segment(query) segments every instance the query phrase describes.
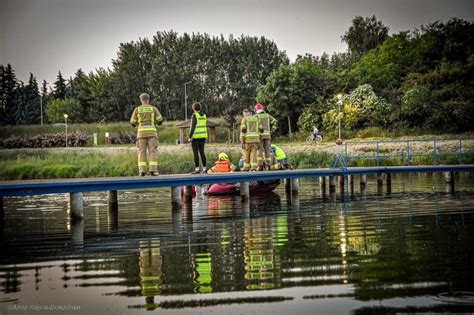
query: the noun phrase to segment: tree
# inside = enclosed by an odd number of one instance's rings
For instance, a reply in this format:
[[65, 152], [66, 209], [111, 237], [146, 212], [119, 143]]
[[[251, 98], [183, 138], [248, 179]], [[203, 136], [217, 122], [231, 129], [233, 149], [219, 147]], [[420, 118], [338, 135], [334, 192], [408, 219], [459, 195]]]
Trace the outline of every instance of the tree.
[[54, 83], [53, 97], [56, 99], [64, 99], [66, 96], [67, 90], [66, 81], [62, 76], [61, 72], [59, 70], [58, 74], [57, 79]]
[[303, 110], [305, 105], [312, 104], [320, 97], [326, 98], [334, 93], [330, 83], [334, 78], [334, 74], [330, 71], [319, 67], [307, 60], [301, 60], [289, 66], [283, 65], [269, 76], [266, 84], [257, 90], [257, 102], [267, 105], [268, 110], [275, 114], [276, 118], [279, 118], [280, 130], [287, 131], [291, 134], [296, 127], [297, 119]]
[[[366, 84], [358, 87], [349, 94], [342, 98], [343, 105], [341, 113], [341, 122], [345, 129], [355, 129], [374, 126], [379, 127], [386, 127], [390, 122], [392, 107], [386, 100], [376, 95], [374, 91], [370, 85]], [[339, 109], [335, 106], [325, 114], [323, 120], [326, 130], [334, 130], [338, 127]], [[333, 99], [333, 105], [337, 103], [335, 99]]]
[[386, 26], [374, 16], [364, 18], [360, 16], [357, 16], [352, 20], [352, 24], [342, 37], [342, 41], [347, 43], [349, 52], [356, 61], [372, 49], [383, 43], [388, 36], [389, 28]]
[[80, 120], [81, 110], [81, 106], [79, 101], [75, 99], [67, 98], [65, 99], [55, 99], [51, 101], [48, 105], [46, 109], [46, 113], [49, 121], [55, 123], [64, 122], [64, 114], [68, 114], [68, 119], [71, 123], [76, 122]]
[[25, 88], [25, 102], [24, 106], [26, 119], [25, 119], [24, 123], [29, 124], [36, 124], [40, 123], [40, 97], [38, 84], [34, 76], [31, 72], [28, 84]]
[[9, 63], [6, 67], [2, 65], [0, 69], [1, 71], [0, 97], [1, 103], [1, 116], [0, 120], [2, 125], [15, 125], [14, 114], [16, 110], [15, 97], [15, 90], [18, 86], [18, 82], [16, 78], [15, 72]]

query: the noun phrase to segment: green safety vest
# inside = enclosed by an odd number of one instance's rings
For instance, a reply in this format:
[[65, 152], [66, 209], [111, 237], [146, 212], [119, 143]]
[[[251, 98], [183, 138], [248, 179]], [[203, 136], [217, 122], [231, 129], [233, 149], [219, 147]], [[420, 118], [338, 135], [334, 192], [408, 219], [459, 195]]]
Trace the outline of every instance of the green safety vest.
[[194, 114], [196, 118], [196, 124], [194, 132], [192, 136], [193, 139], [205, 139], [208, 137], [206, 116], [205, 114], [201, 115], [199, 113], [195, 112]]
[[286, 155], [283, 150], [279, 147], [275, 145], [271, 145], [271, 146], [275, 151], [275, 159], [278, 160], [282, 160], [286, 158]]
[[[246, 132], [244, 135], [245, 139], [247, 140], [259, 139], [259, 121], [257, 117], [255, 116], [247, 116], [246, 123]], [[255, 142], [253, 141], [245, 141], [248, 142]]]

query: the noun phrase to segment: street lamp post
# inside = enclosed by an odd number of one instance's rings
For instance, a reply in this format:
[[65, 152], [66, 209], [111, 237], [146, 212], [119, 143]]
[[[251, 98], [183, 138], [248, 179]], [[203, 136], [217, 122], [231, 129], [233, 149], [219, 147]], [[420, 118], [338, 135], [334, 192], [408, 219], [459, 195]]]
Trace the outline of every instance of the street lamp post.
[[342, 95], [340, 92], [338, 95], [337, 93], [338, 103], [337, 101], [338, 105], [338, 138], [341, 138], [341, 113], [342, 99]]
[[67, 122], [68, 114], [64, 114], [65, 122], [65, 134], [66, 144], [66, 148], [68, 145], [68, 139], [67, 126]]
[[185, 119], [187, 122], [187, 84], [190, 84], [191, 82], [190, 80], [189, 82], [185, 82], [184, 84], [185, 96]]

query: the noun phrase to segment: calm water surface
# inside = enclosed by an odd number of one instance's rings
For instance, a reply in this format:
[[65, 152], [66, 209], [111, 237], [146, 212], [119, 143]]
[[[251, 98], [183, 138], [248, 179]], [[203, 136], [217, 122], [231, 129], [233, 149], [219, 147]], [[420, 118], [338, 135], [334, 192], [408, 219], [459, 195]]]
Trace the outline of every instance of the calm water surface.
[[0, 314], [68, 312], [78, 314], [149, 312], [177, 314], [364, 314], [421, 313], [474, 313], [474, 174], [460, 174], [456, 179], [456, 193], [447, 193], [442, 175], [399, 175], [393, 177], [391, 193], [376, 191], [375, 178], [369, 177], [368, 189], [362, 193], [356, 184], [354, 195], [321, 196], [317, 180], [302, 180], [298, 197], [286, 195], [282, 184], [271, 194], [251, 197], [248, 203], [242, 203], [239, 197], [198, 197], [178, 211], [172, 211], [169, 189], [119, 191], [119, 206], [118, 217], [109, 214], [106, 193], [85, 193], [85, 221], [72, 225], [68, 218], [69, 209], [64, 194], [4, 199], [6, 226], [1, 240], [0, 277]]

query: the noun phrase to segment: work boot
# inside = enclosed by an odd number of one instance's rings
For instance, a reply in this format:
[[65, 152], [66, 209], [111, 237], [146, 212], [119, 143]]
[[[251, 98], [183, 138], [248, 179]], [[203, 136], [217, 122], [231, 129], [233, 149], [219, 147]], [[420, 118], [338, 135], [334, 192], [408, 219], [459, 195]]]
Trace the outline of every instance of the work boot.
[[155, 171], [151, 171], [149, 172], [150, 176], [158, 176], [159, 174], [159, 173]]
[[139, 176], [145, 176], [146, 175], [145, 172], [141, 172], [140, 171]]
[[257, 167], [257, 171], [263, 171], [263, 167], [264, 166], [260, 165]]

